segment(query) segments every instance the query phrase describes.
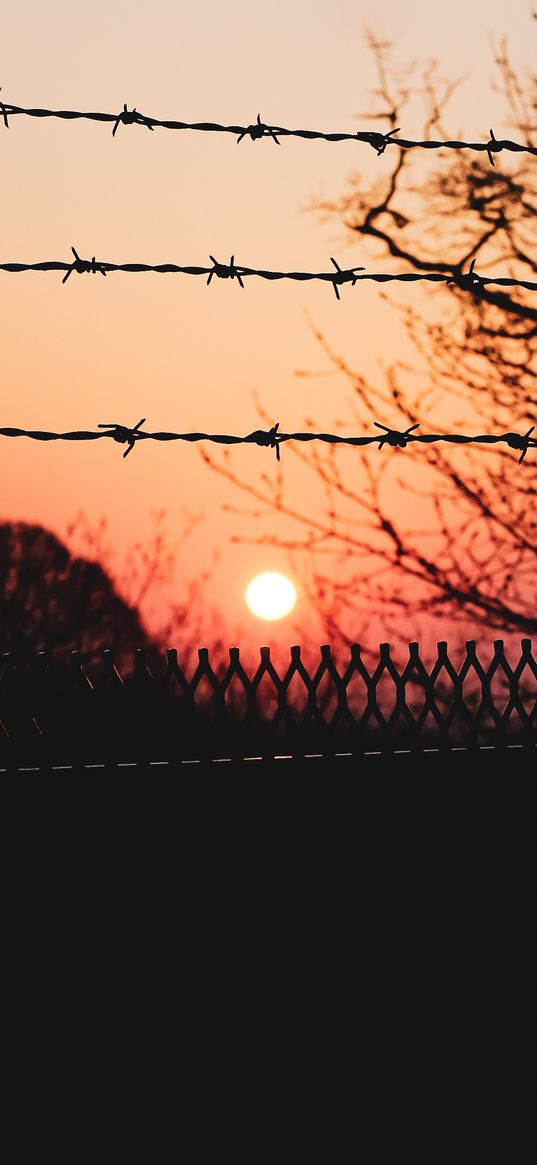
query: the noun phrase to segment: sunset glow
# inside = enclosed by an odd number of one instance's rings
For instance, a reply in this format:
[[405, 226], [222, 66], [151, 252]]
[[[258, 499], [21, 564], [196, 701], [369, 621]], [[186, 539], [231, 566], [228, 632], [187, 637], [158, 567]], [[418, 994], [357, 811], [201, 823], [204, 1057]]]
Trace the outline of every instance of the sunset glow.
[[[438, 598], [465, 592], [463, 641], [494, 606], [494, 634], [503, 634], [509, 602], [520, 616], [518, 595], [505, 594], [496, 552], [496, 528], [515, 556], [505, 575], [530, 610], [534, 574], [515, 555], [534, 544], [531, 499], [537, 448], [489, 446], [374, 443], [389, 425], [397, 431], [419, 423], [416, 435], [526, 433], [535, 422], [530, 406], [535, 346], [518, 354], [508, 341], [504, 368], [495, 342], [479, 357], [482, 302], [461, 287], [423, 282], [438, 262], [444, 271], [476, 259], [476, 273], [509, 276], [502, 198], [513, 229], [512, 274], [534, 278], [521, 261], [535, 219], [501, 177], [526, 164], [533, 198], [536, 160], [503, 148], [492, 167], [485, 151], [407, 149], [394, 186], [399, 147], [380, 148], [361, 136], [400, 128], [401, 140], [459, 138], [485, 146], [491, 126], [498, 140], [525, 140], [506, 95], [496, 49], [508, 37], [510, 58], [523, 79], [535, 58], [535, 4], [508, 5], [502, 0], [434, 4], [427, 0], [335, 0], [270, 6], [243, 3], [188, 5], [155, 0], [149, 23], [138, 6], [94, 0], [91, 6], [32, 1], [4, 7], [1, 101], [21, 114], [0, 114], [5, 181], [2, 189], [5, 232], [0, 255], [2, 408], [0, 443], [1, 521], [40, 527], [64, 544], [73, 558], [99, 563], [156, 643], [257, 646], [269, 620], [271, 644], [303, 643], [354, 642], [414, 638], [413, 621], [432, 644], [450, 639]], [[103, 435], [106, 421], [120, 429], [113, 439], [31, 439], [20, 432]], [[144, 433], [168, 436], [127, 446], [120, 431], [145, 417]], [[72, 263], [74, 250], [91, 266], [71, 270], [19, 270], [21, 264]], [[334, 138], [260, 135], [260, 122]], [[537, 296], [516, 290], [515, 329], [522, 300], [531, 326]], [[280, 443], [269, 435], [278, 422], [280, 434], [319, 434], [319, 439]], [[231, 256], [237, 269], [264, 272], [266, 277], [228, 277]], [[129, 265], [132, 270], [91, 272], [96, 263]], [[493, 497], [492, 463], [506, 478]], [[534, 89], [524, 80], [527, 109], [534, 114]], [[339, 438], [364, 437], [373, 444], [346, 446]], [[248, 127], [246, 134], [217, 132], [210, 127]], [[503, 369], [521, 381], [515, 398]], [[477, 605], [470, 562], [483, 596]], [[86, 120], [77, 109], [114, 120]], [[213, 255], [221, 269], [208, 282]], [[439, 123], [430, 122], [434, 91]], [[495, 218], [492, 235], [480, 209]], [[292, 580], [274, 572], [280, 559]]]
[[247, 605], [251, 612], [259, 618], [265, 620], [279, 620], [289, 614], [296, 604], [296, 590], [292, 582], [285, 576], [276, 572], [268, 572], [257, 576], [249, 583], [245, 595]]

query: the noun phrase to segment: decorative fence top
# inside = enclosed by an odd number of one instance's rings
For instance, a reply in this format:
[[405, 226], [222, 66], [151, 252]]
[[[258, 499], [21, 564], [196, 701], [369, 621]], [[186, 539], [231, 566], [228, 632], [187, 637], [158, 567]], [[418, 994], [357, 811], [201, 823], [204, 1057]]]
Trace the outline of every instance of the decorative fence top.
[[421, 658], [418, 643], [409, 643], [407, 663], [397, 666], [388, 643], [380, 644], [378, 662], [367, 668], [359, 644], [350, 645], [348, 662], [337, 667], [329, 645], [321, 646], [319, 664], [311, 674], [304, 665], [300, 647], [290, 648], [290, 663], [282, 673], [274, 666], [268, 646], [260, 649], [260, 665], [249, 675], [242, 664], [238, 647], [229, 650], [229, 665], [217, 675], [204, 648], [198, 650], [198, 665], [189, 678], [179, 664], [176, 649], [168, 649], [166, 666], [159, 679], [150, 672], [144, 650], [137, 650], [133, 670], [127, 677], [119, 674], [112, 651], [105, 651], [95, 667], [83, 662], [80, 652], [72, 652], [69, 659], [54, 660], [44, 651], [23, 659], [6, 653], [0, 661], [0, 765], [33, 761], [49, 763], [233, 757], [351, 753], [358, 756], [370, 751], [392, 752], [400, 747], [417, 751], [518, 743], [531, 747], [537, 746], [537, 666], [530, 639], [522, 639], [520, 658], [513, 665], [507, 659], [502, 639], [495, 642], [490, 664], [480, 662], [475, 641], [467, 641], [465, 658], [458, 668], [450, 660], [447, 643], [439, 642], [436, 662], [428, 669]]

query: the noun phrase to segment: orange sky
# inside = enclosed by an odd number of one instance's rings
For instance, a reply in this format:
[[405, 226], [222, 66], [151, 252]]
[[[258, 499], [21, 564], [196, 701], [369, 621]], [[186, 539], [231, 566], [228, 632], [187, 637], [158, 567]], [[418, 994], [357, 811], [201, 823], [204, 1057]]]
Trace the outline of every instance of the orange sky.
[[[2, 14], [2, 98], [17, 105], [119, 111], [125, 101], [156, 117], [248, 123], [259, 113], [269, 123], [328, 130], [380, 127], [364, 118], [376, 77], [363, 26], [396, 41], [397, 64], [436, 58], [443, 76], [471, 74], [450, 104], [448, 124], [473, 140], [485, 140], [490, 124], [501, 137], [503, 101], [492, 89], [492, 42], [508, 32], [513, 61], [527, 66], [528, 12], [526, 0], [405, 0], [315, 0], [176, 3], [154, 0], [149, 9], [116, 0], [96, 0], [90, 5], [30, 0]], [[149, 274], [72, 277], [64, 288], [57, 274], [0, 274], [1, 319], [0, 372], [2, 425], [56, 429], [92, 428], [101, 420], [132, 424], [146, 416], [148, 429], [200, 429], [246, 433], [259, 425], [251, 394], [253, 389], [283, 429], [301, 428], [308, 411], [328, 430], [345, 410], [346, 385], [336, 378], [305, 381], [293, 377], [294, 368], [323, 368], [323, 359], [307, 325], [305, 310], [354, 367], [376, 377], [388, 325], [394, 352], [406, 351], [403, 331], [371, 284], [343, 295], [339, 304], [327, 285], [250, 281], [244, 292], [234, 283]], [[334, 253], [342, 265], [374, 266], [359, 243], [350, 248], [342, 228], [324, 226], [304, 208], [310, 198], [337, 197], [353, 169], [367, 180], [390, 170], [389, 152], [380, 159], [366, 145], [285, 140], [278, 149], [269, 141], [236, 143], [231, 136], [120, 128], [114, 140], [108, 125], [13, 118], [9, 132], [0, 127], [2, 158], [2, 261], [69, 258], [71, 247], [104, 260], [206, 264], [209, 253], [255, 267], [324, 270]], [[93, 522], [105, 513], [118, 555], [150, 535], [150, 510], [166, 507], [171, 539], [182, 525], [182, 506], [205, 513], [177, 568], [177, 598], [181, 598], [181, 578], [196, 575], [217, 548], [221, 556], [206, 597], [222, 609], [224, 636], [240, 619], [260, 641], [267, 641], [267, 628], [245, 612], [242, 593], [250, 577], [262, 569], [286, 569], [286, 555], [228, 541], [241, 527], [220, 506], [241, 499], [205, 468], [195, 446], [143, 444], [125, 461], [113, 442], [72, 446], [1, 439], [1, 518], [39, 522], [65, 537], [67, 523], [83, 508]], [[271, 453], [239, 447], [231, 451], [234, 467], [253, 480], [274, 466]], [[293, 457], [283, 457], [289, 501], [315, 506]], [[405, 112], [404, 135], [420, 136], [421, 106]], [[421, 290], [410, 284], [403, 294], [416, 299]], [[271, 529], [285, 533], [276, 518]]]

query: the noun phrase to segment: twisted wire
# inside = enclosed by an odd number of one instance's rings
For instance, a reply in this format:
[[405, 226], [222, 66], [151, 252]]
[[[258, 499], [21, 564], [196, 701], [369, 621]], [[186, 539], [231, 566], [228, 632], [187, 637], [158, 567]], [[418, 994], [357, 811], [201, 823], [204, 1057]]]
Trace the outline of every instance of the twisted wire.
[[532, 437], [534, 425], [524, 435], [513, 432], [474, 435], [458, 434], [419, 434], [415, 432], [420, 424], [414, 424], [403, 432], [375, 421], [374, 425], [382, 432], [375, 435], [346, 436], [329, 433], [305, 432], [280, 433], [278, 422], [268, 430], [256, 430], [244, 436], [201, 432], [180, 433], [172, 432], [149, 432], [142, 429], [145, 417], [132, 427], [114, 423], [101, 423], [97, 426], [100, 431], [72, 431], [63, 433], [8, 427], [0, 428], [0, 436], [11, 437], [25, 437], [40, 441], [64, 440], [69, 441], [92, 441], [103, 438], [110, 438], [120, 444], [126, 444], [127, 448], [123, 454], [124, 459], [140, 440], [199, 442], [211, 442], [223, 445], [252, 444], [274, 450], [278, 461], [280, 460], [280, 446], [289, 441], [306, 443], [315, 441], [361, 447], [377, 444], [379, 451], [386, 445], [392, 448], [406, 448], [409, 443], [430, 444], [440, 442], [455, 444], [477, 444], [490, 445], [502, 443], [521, 453], [519, 464], [524, 461], [528, 449], [537, 447], [537, 437]]
[[329, 283], [333, 288], [337, 299], [340, 299], [339, 287], [349, 283], [353, 286], [363, 281], [388, 282], [417, 282], [421, 281], [451, 285], [474, 292], [489, 285], [508, 287], [520, 287], [530, 291], [537, 291], [537, 282], [501, 276], [481, 276], [475, 270], [475, 258], [471, 264], [468, 272], [463, 272], [460, 266], [455, 264], [449, 273], [433, 272], [373, 273], [360, 266], [342, 270], [336, 260], [331, 258], [334, 270], [321, 272], [303, 271], [279, 271], [253, 268], [235, 264], [234, 254], [228, 264], [220, 262], [210, 254], [211, 266], [180, 265], [173, 263], [152, 264], [142, 263], [119, 263], [82, 258], [72, 246], [73, 259], [69, 261], [55, 260], [32, 263], [12, 262], [0, 262], [0, 270], [9, 273], [16, 273], [32, 271], [63, 272], [62, 284], [66, 283], [72, 274], [100, 274], [104, 276], [111, 272], [181, 274], [192, 276], [204, 276], [209, 286], [213, 278], [236, 280], [243, 290], [244, 280], [252, 277], [272, 281], [319, 281]]
[[307, 140], [323, 140], [328, 142], [355, 141], [367, 144], [373, 148], [377, 156], [381, 156], [388, 146], [397, 146], [401, 149], [450, 149], [486, 152], [490, 163], [494, 165], [494, 155], [504, 151], [537, 155], [537, 147], [507, 139], [497, 139], [490, 128], [487, 142], [469, 142], [456, 139], [440, 140], [415, 140], [393, 136], [400, 133], [399, 127], [388, 131], [323, 132], [318, 130], [294, 129], [263, 123], [258, 113], [256, 121], [247, 125], [229, 125], [213, 122], [189, 122], [174, 120], [165, 120], [145, 115], [135, 108], [129, 111], [126, 102], [119, 113], [113, 113], [21, 107], [0, 102], [0, 114], [5, 127], [9, 129], [9, 118], [21, 115], [34, 118], [55, 118], [65, 120], [86, 120], [113, 124], [112, 133], [114, 138], [120, 125], [141, 125], [152, 131], [156, 128], [230, 134], [235, 136], [238, 144], [247, 137], [254, 141], [268, 136], [275, 144], [280, 145], [280, 137], [292, 137]]

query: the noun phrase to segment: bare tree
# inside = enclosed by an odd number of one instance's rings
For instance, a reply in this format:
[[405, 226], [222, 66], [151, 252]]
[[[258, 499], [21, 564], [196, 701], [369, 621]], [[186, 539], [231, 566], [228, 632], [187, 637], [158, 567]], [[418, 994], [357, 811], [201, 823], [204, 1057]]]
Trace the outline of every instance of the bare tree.
[[[334, 446], [285, 446], [283, 455], [298, 457], [324, 491], [325, 504], [319, 513], [294, 505], [285, 492], [282, 469], [253, 483], [239, 479], [227, 460], [201, 453], [207, 463], [257, 504], [235, 512], [263, 524], [263, 532], [238, 538], [286, 548], [332, 643], [344, 643], [364, 635], [373, 612], [379, 616], [387, 633], [407, 639], [427, 613], [454, 627], [533, 633], [537, 631], [537, 472], [531, 452], [520, 466], [517, 453], [492, 447], [412, 445], [411, 450], [363, 451], [349, 474]], [[334, 421], [341, 431], [368, 432], [374, 418], [402, 430], [414, 422], [433, 432], [466, 431], [524, 433], [535, 421], [537, 370], [537, 306], [522, 288], [499, 290], [463, 280], [473, 260], [480, 275], [492, 271], [534, 281], [537, 270], [537, 173], [533, 156], [502, 153], [491, 167], [486, 155], [444, 150], [426, 155], [428, 168], [424, 182], [422, 151], [392, 148], [390, 173], [367, 187], [355, 173], [340, 199], [311, 205], [325, 219], [343, 224], [346, 239], [361, 239], [363, 255], [387, 258], [389, 271], [447, 272], [455, 281], [414, 296], [410, 307], [395, 294], [380, 293], [402, 320], [416, 351], [416, 363], [393, 360], [383, 366], [384, 383], [375, 386], [334, 349], [320, 329], [311, 325], [332, 373], [343, 377], [350, 390], [351, 424]], [[518, 76], [511, 65], [505, 40], [495, 54], [499, 90], [505, 98], [507, 119], [518, 141], [530, 145], [537, 130], [537, 74]], [[383, 109], [368, 116], [384, 117], [392, 131], [401, 124], [405, 105], [416, 88], [392, 69], [389, 45], [369, 36], [380, 79], [375, 95]], [[423, 138], [450, 138], [443, 119], [456, 82], [440, 82], [434, 62], [423, 73], [420, 90], [425, 106]], [[330, 419], [325, 410], [322, 418], [305, 418], [311, 427], [326, 429]], [[284, 524], [296, 534], [280, 536]], [[268, 424], [275, 420], [260, 408]]]

